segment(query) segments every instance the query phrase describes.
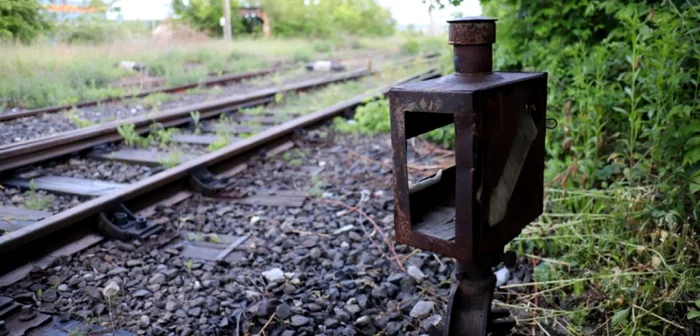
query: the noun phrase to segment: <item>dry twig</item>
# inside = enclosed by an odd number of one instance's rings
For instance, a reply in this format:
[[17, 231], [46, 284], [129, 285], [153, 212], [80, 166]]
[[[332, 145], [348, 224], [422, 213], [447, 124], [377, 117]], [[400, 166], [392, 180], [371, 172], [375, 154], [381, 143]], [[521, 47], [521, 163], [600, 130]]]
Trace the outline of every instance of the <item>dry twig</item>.
[[402, 264], [400, 259], [392, 243], [384, 232], [374, 220], [358, 207], [353, 207], [339, 201], [324, 199], [318, 199], [322, 202], [341, 206], [347, 209], [347, 210], [357, 212], [374, 226], [375, 230], [380, 233], [385, 243], [389, 249], [393, 256], [398, 266], [403, 273], [406, 273], [406, 270]]

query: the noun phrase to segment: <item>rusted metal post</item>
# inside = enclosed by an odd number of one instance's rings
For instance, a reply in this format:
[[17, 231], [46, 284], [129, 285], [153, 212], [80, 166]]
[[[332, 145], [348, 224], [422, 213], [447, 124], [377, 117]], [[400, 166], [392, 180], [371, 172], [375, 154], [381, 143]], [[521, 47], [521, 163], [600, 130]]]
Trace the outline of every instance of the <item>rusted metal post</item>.
[[[495, 41], [496, 29], [495, 19], [480, 17], [449, 20], [449, 43], [453, 45], [455, 73], [438, 79], [394, 87], [390, 92], [395, 198], [395, 229], [398, 242], [455, 258], [458, 264], [454, 274], [454, 282], [445, 320], [443, 335], [480, 335], [507, 330], [515, 323], [504, 319], [508, 312], [490, 310], [496, 280], [491, 268], [504, 260], [504, 246], [521, 232], [524, 227], [542, 213], [547, 73], [493, 72], [492, 45]], [[453, 125], [455, 132], [454, 147], [455, 165], [441, 170], [431, 177], [418, 181], [409, 181], [407, 165], [408, 139], [447, 125]]]

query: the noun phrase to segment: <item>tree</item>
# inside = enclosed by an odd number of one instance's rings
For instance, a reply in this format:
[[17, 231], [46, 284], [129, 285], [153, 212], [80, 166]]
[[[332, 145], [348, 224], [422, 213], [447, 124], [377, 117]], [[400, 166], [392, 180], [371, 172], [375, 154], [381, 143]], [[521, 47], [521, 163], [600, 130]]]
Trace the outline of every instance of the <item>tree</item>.
[[[262, 7], [268, 15], [273, 35], [278, 36], [296, 36], [329, 37], [337, 33], [347, 33], [359, 35], [391, 35], [394, 31], [395, 21], [388, 10], [380, 6], [377, 0], [319, 0], [315, 1], [293, 0], [259, 0], [245, 2], [248, 7]], [[197, 29], [219, 36], [221, 32], [218, 19], [223, 15], [223, 8], [220, 0], [190, 0], [187, 6], [183, 0], [173, 0], [173, 7], [180, 18]], [[234, 31], [240, 31], [244, 28], [242, 19], [234, 19]], [[232, 8], [238, 7], [239, 3], [233, 3]]]
[[40, 11], [41, 7], [40, 3], [36, 0], [2, 0], [0, 3], [0, 40], [9, 41], [19, 41], [23, 43], [30, 43], [40, 32], [49, 28], [49, 24]]
[[[223, 4], [221, 0], [191, 0], [187, 1], [179, 0], [173, 0], [172, 5], [175, 13], [182, 20], [189, 25], [212, 36], [222, 36], [223, 32], [220, 22], [220, 18], [224, 16], [223, 9]], [[232, 22], [232, 26], [234, 33], [240, 31], [242, 26], [241, 21], [236, 19], [237, 15], [233, 15]], [[234, 10], [238, 7], [238, 1], [232, 0], [231, 5], [232, 13], [238, 13]]]
[[430, 9], [436, 8], [440, 8], [441, 9], [448, 5], [450, 5], [456, 7], [460, 5], [463, 1], [464, 0], [431, 0], [433, 1], [427, 0], [422, 0], [424, 4], [425, 3], [430, 3]]

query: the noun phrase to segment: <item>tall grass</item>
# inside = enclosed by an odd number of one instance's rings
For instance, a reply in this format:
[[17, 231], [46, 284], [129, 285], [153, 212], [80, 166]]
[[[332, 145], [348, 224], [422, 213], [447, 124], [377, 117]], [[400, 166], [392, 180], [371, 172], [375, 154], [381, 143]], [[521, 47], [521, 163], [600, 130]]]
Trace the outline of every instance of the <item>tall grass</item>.
[[150, 38], [141, 38], [102, 44], [91, 44], [87, 45], [54, 43], [46, 42], [27, 46], [10, 44], [0, 45], [0, 102], [0, 110], [8, 108], [34, 108], [59, 104], [68, 104], [88, 99], [94, 99], [124, 93], [124, 89], [111, 87], [120, 78], [137, 75], [131, 71], [118, 69], [115, 64], [125, 60], [145, 63], [153, 76], [165, 76], [167, 84], [172, 85], [192, 82], [202, 79], [212, 72], [230, 71], [241, 72], [269, 67], [278, 62], [292, 60], [301, 53], [305, 53], [304, 61], [311, 58], [348, 57], [362, 56], [374, 51], [390, 51], [393, 47], [386, 39], [372, 38], [351, 40], [362, 41], [363, 48], [353, 48], [353, 45], [332, 44], [332, 48], [319, 52], [312, 50], [313, 41], [299, 39], [273, 40], [241, 39], [229, 44], [219, 40], [195, 41], [173, 41]]
[[508, 298], [498, 304], [518, 312], [521, 331], [529, 333], [533, 329], [539, 334], [628, 334], [677, 334], [690, 331], [698, 326], [686, 317], [693, 308], [700, 286], [697, 280], [700, 275], [697, 265], [700, 249], [691, 225], [686, 223], [674, 231], [658, 227], [650, 219], [646, 210], [654, 201], [658, 190], [655, 186], [616, 187], [608, 190], [568, 190], [552, 187], [546, 191], [547, 212], [536, 222], [530, 225], [510, 246], [534, 266], [533, 281], [505, 286], [500, 289]]

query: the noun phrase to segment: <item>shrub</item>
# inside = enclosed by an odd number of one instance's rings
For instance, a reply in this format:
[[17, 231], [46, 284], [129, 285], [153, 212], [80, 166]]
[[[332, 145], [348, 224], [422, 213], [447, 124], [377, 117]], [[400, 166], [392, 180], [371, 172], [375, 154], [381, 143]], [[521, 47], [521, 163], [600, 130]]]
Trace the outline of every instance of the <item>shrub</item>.
[[401, 54], [406, 55], [415, 55], [419, 53], [421, 48], [420, 43], [416, 40], [414, 39], [410, 39], [406, 41], [401, 45], [400, 50]]
[[310, 50], [304, 49], [299, 49], [293, 52], [292, 59], [295, 62], [307, 62], [311, 60], [313, 56], [313, 55]]
[[27, 0], [4, 0], [0, 2], [0, 41], [19, 41], [26, 44], [34, 40], [39, 33], [49, 28], [49, 24], [41, 12], [41, 7], [39, 1]]
[[382, 98], [380, 99], [372, 100], [361, 106], [357, 107], [354, 118], [350, 121], [346, 121], [341, 118], [334, 120], [337, 129], [342, 132], [351, 133], [373, 134], [390, 132], [390, 124], [389, 103], [387, 99]]

